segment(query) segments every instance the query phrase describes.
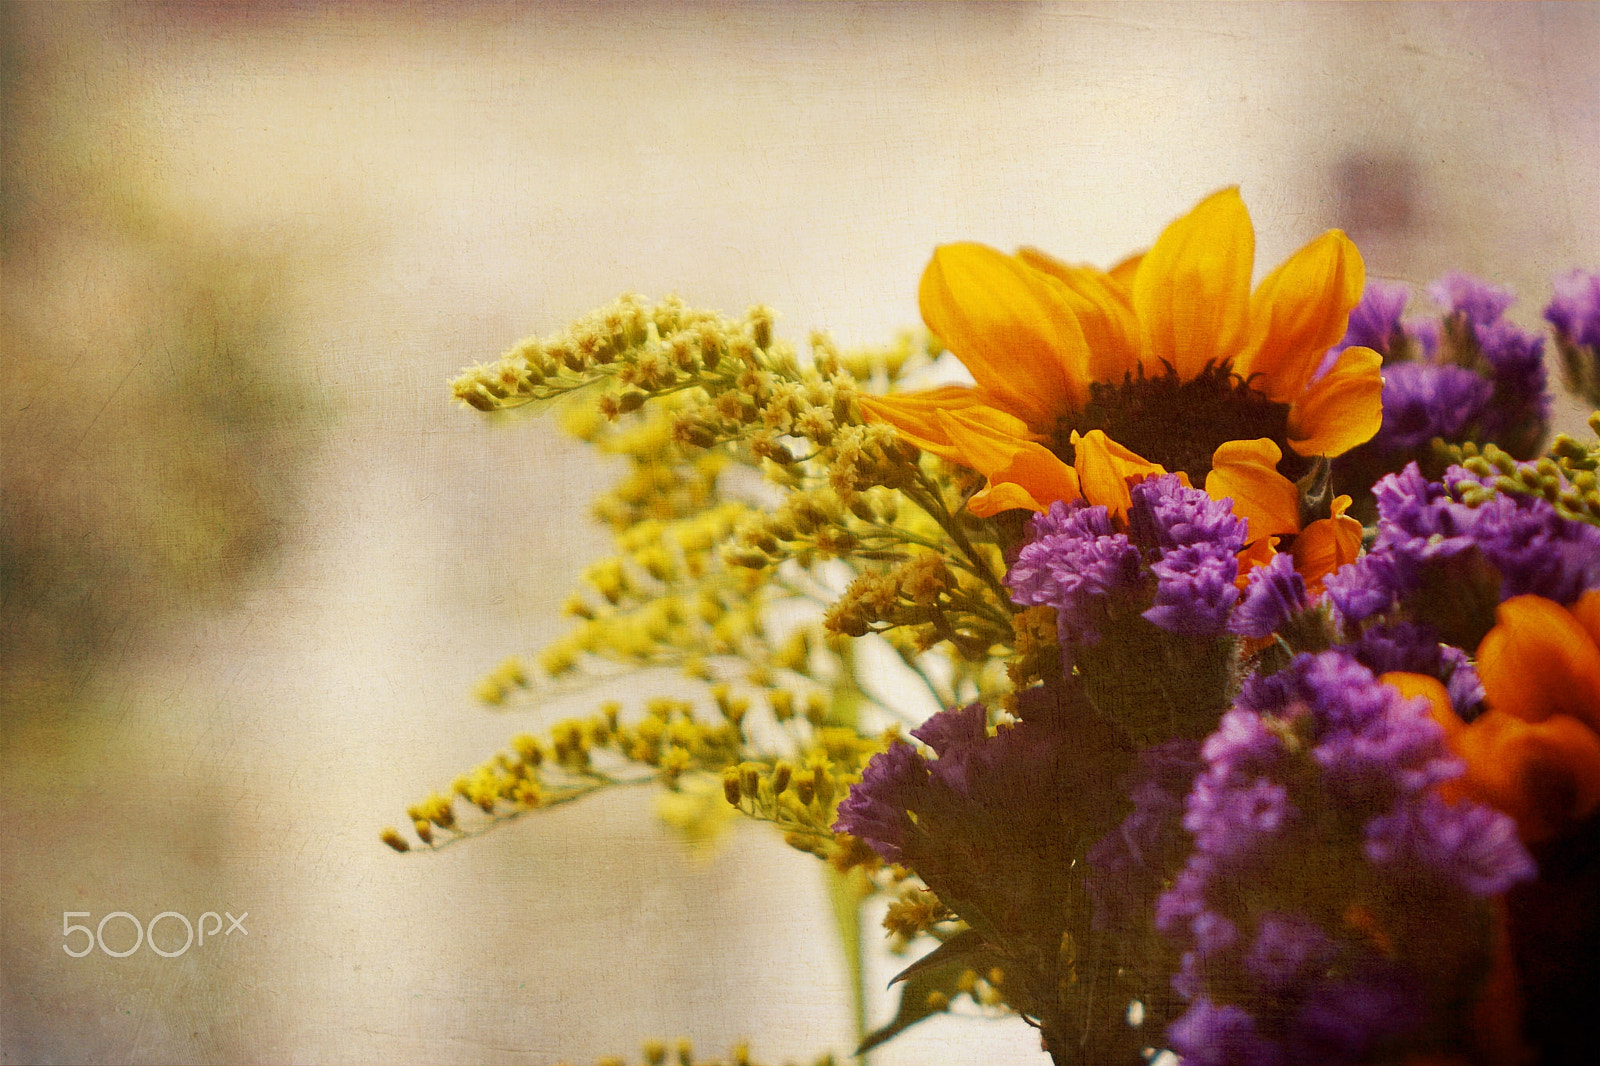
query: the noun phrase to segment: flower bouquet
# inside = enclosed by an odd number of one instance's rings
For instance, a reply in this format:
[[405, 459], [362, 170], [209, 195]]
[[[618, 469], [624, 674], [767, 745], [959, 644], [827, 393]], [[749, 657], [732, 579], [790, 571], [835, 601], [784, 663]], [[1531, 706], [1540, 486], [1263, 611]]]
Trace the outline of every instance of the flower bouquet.
[[[951, 1008], [1015, 1016], [1055, 1064], [1238, 1063], [1563, 1063], [1583, 1058], [1600, 972], [1600, 447], [1560, 435], [1549, 449], [1544, 340], [1504, 318], [1511, 294], [1459, 273], [1428, 287], [1434, 314], [1408, 318], [1406, 289], [1367, 281], [1357, 248], [1338, 230], [1317, 237], [1253, 287], [1254, 233], [1240, 195], [1228, 188], [1166, 227], [1149, 250], [1106, 270], [963, 243], [938, 248], [919, 285], [927, 336], [850, 354], [817, 335], [803, 354], [778, 337], [765, 307], [737, 319], [629, 297], [458, 378], [454, 397], [489, 414], [559, 405], [572, 433], [629, 463], [625, 478], [596, 502], [618, 552], [588, 570], [567, 608], [577, 624], [531, 664], [505, 662], [478, 691], [493, 705], [619, 670], [673, 666], [694, 680], [693, 695], [608, 704], [510, 748], [409, 810], [412, 832], [383, 831], [395, 850], [441, 846], [528, 813], [631, 782], [659, 785], [663, 818], [694, 835], [739, 815], [770, 823], [789, 845], [822, 859], [842, 914], [882, 894], [891, 946], [907, 956], [892, 1018], [862, 1029], [858, 1055]], [[1600, 276], [1562, 276], [1545, 315], [1572, 389], [1600, 405]], [[868, 694], [862, 663], [889, 659], [922, 693], [920, 701]], [[860, 942], [844, 938], [859, 982]]]

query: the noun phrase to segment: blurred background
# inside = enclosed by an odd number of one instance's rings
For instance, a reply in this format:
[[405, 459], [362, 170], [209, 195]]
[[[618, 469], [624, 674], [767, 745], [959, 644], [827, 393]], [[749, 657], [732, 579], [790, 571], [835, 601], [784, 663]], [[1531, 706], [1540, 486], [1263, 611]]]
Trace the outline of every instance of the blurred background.
[[[732, 312], [766, 301], [792, 339], [823, 328], [845, 343], [877, 342], [916, 322], [915, 284], [934, 245], [964, 238], [1109, 266], [1216, 187], [1241, 184], [1267, 267], [1330, 225], [1353, 234], [1373, 275], [1420, 284], [1459, 268], [1519, 291], [1512, 318], [1535, 326], [1555, 271], [1600, 265], [1600, 6], [1591, 4], [955, 5], [4, 5], [3, 16], [3, 358], [0, 362], [0, 698], [0, 1058], [7, 1062], [588, 1062], [682, 1035], [713, 1055], [745, 1036], [761, 1060], [800, 1060], [853, 1044], [850, 1001], [816, 864], [750, 824], [714, 853], [691, 854], [651, 817], [647, 796], [615, 796], [530, 818], [442, 854], [396, 856], [376, 839], [414, 801], [569, 706], [507, 716], [481, 710], [469, 691], [492, 666], [561, 632], [559, 608], [579, 568], [607, 549], [586, 503], [615, 470], [537, 421], [498, 431], [446, 401], [453, 372], [630, 290]], [[173, 957], [65, 953], [63, 914], [248, 912], [244, 928]], [[875, 1054], [874, 1062], [1033, 1061], [1038, 1045], [1024, 1026], [941, 1017]], [[1579, 433], [1583, 412], [1558, 399], [1556, 428]], [[120, 918], [104, 934], [117, 950], [133, 940]], [[874, 1023], [893, 1008], [875, 991]]]

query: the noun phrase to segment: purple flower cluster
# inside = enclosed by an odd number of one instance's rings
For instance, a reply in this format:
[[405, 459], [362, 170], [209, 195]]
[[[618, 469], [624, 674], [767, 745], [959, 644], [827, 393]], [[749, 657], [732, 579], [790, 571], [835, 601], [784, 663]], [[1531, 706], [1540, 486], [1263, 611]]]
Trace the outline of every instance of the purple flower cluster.
[[1115, 596], [1137, 592], [1144, 583], [1139, 550], [1126, 535], [1113, 530], [1107, 507], [1091, 506], [1081, 501], [1051, 503], [1049, 511], [1030, 520], [1030, 541], [1023, 546], [1005, 578], [1014, 602], [1022, 606], [1054, 606], [1057, 611], [1057, 628], [1063, 643], [1096, 643], [1099, 639], [1099, 627]]
[[1210, 638], [1221, 634], [1239, 593], [1234, 583], [1238, 573], [1237, 552], [1243, 548], [1248, 526], [1232, 513], [1231, 500], [1214, 501], [1203, 491], [1185, 487], [1175, 475], [1147, 479], [1132, 488], [1126, 533], [1115, 529], [1105, 506], [1058, 502], [1030, 522], [1030, 541], [1021, 548], [1005, 579], [1015, 604], [1056, 607], [1058, 630], [1064, 645], [1097, 643], [1103, 622], [1114, 608], [1141, 602], [1154, 584], [1153, 604], [1141, 612], [1148, 621], [1171, 632]]
[[1573, 270], [1554, 279], [1553, 298], [1542, 315], [1557, 331], [1559, 337], [1571, 346], [1583, 345], [1600, 352], [1600, 274], [1579, 270]]
[[1542, 437], [1549, 413], [1542, 338], [1522, 330], [1502, 317], [1515, 298], [1510, 291], [1454, 271], [1427, 287], [1428, 296], [1447, 313], [1442, 329], [1438, 320], [1401, 323], [1409, 293], [1405, 286], [1369, 282], [1338, 349], [1358, 344], [1373, 348], [1386, 357], [1382, 426], [1368, 449], [1379, 453], [1412, 452], [1439, 436], [1448, 441], [1497, 440], [1514, 449]]
[[[1355, 1063], [1426, 1022], [1430, 1005], [1450, 1002], [1454, 992], [1439, 985], [1458, 980], [1473, 956], [1466, 916], [1481, 913], [1482, 899], [1531, 876], [1534, 868], [1509, 818], [1482, 805], [1443, 803], [1434, 786], [1461, 773], [1424, 706], [1378, 683], [1371, 671], [1340, 651], [1298, 656], [1280, 673], [1248, 680], [1239, 699], [1200, 749], [1203, 765], [1185, 802], [1182, 820], [1195, 849], [1155, 907], [1156, 924], [1184, 953], [1173, 987], [1190, 1005], [1168, 1031], [1169, 1042], [1187, 1063]], [[1435, 963], [1455, 951], [1460, 966], [1439, 968], [1416, 965], [1424, 955]]]
[[1391, 284], [1378, 281], [1368, 281], [1361, 299], [1349, 316], [1346, 333], [1334, 351], [1354, 346], [1368, 347], [1387, 357], [1395, 354], [1406, 338], [1406, 331], [1401, 321], [1409, 296], [1409, 288], [1402, 284]]
[[[1021, 721], [989, 734], [985, 707], [977, 703], [933, 715], [911, 735], [926, 744], [937, 757], [928, 759], [909, 743], [898, 741], [868, 761], [862, 777], [839, 807], [834, 829], [863, 839], [888, 861], [905, 862], [924, 874], [921, 864], [961, 838], [1035, 830], [1058, 819], [1072, 799], [1061, 795], [1067, 753], [1062, 732]], [[1094, 773], [1079, 774], [1085, 796], [1092, 791]]]
[[1235, 583], [1238, 573], [1237, 553], [1244, 548], [1248, 525], [1232, 513], [1232, 500], [1212, 500], [1204, 491], [1185, 487], [1174, 474], [1145, 480], [1132, 488], [1129, 527], [1138, 543], [1157, 554], [1150, 567], [1157, 580], [1155, 604], [1143, 613], [1147, 620], [1167, 631], [1210, 638], [1223, 633], [1229, 613], [1240, 595]]
[[1325, 580], [1329, 597], [1346, 621], [1356, 623], [1391, 609], [1422, 589], [1429, 574], [1446, 574], [1466, 580], [1488, 579], [1493, 603], [1518, 594], [1535, 594], [1568, 605], [1587, 589], [1600, 587], [1600, 527], [1563, 518], [1545, 499], [1527, 494], [1496, 493], [1478, 507], [1464, 504], [1456, 487], [1464, 482], [1490, 483], [1460, 467], [1450, 467], [1441, 483], [1427, 480], [1413, 462], [1399, 473], [1384, 477], [1374, 488], [1379, 513], [1378, 534], [1371, 551]]
[[940, 711], [911, 734], [933, 751], [931, 758], [904, 741], [873, 757], [839, 808], [833, 830], [860, 837], [885, 859], [911, 868], [952, 909], [995, 945], [1057, 945], [1068, 920], [1070, 894], [1063, 890], [1063, 872], [1072, 866], [1082, 834], [1100, 835], [1119, 808], [1114, 785], [1126, 760], [1099, 748], [1093, 738], [1024, 720], [989, 731], [983, 705]]
[[1575, 270], [1554, 279], [1554, 298], [1544, 311], [1544, 317], [1554, 328], [1557, 349], [1568, 388], [1592, 403], [1600, 407], [1600, 274]]
[[1311, 602], [1304, 579], [1294, 568], [1292, 556], [1278, 553], [1265, 565], [1256, 567], [1247, 575], [1247, 585], [1243, 597], [1228, 623], [1229, 630], [1235, 634], [1257, 639], [1264, 638], [1282, 628], [1296, 616], [1309, 609]]
[[1390, 625], [1375, 625], [1367, 628], [1356, 641], [1341, 648], [1377, 675], [1392, 672], [1416, 673], [1437, 678], [1444, 684], [1456, 714], [1469, 722], [1479, 714], [1485, 695], [1478, 673], [1463, 650], [1442, 642], [1438, 633], [1430, 625], [1406, 622]]

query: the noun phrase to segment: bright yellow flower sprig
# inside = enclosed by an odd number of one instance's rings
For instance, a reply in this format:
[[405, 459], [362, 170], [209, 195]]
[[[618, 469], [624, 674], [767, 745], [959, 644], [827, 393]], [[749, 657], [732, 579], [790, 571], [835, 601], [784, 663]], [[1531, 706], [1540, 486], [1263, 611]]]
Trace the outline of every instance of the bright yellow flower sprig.
[[[891, 348], [845, 355], [817, 336], [806, 361], [772, 334], [771, 313], [758, 307], [738, 321], [627, 296], [550, 340], [527, 340], [491, 366], [470, 370], [455, 383], [455, 396], [479, 410], [510, 410], [565, 397], [565, 429], [628, 464], [627, 472], [594, 506], [613, 533], [617, 553], [587, 568], [565, 608], [577, 624], [532, 661], [508, 660], [479, 683], [477, 695], [490, 706], [552, 695], [622, 669], [673, 668], [707, 685], [711, 715], [680, 701], [656, 701], [633, 722], [615, 707], [557, 724], [546, 741], [528, 737], [409, 811], [416, 837], [426, 844], [458, 839], [525, 813], [618, 785], [656, 781], [683, 799], [660, 805], [664, 817], [694, 836], [706, 821], [703, 797], [717, 786], [739, 812], [777, 824], [792, 845], [831, 859], [842, 869], [867, 859], [864, 849], [830, 833], [833, 810], [883, 740], [860, 729], [858, 711], [872, 702], [856, 684], [853, 639], [877, 631], [941, 704], [997, 696], [1004, 687], [1003, 655], [1015, 639], [994, 523], [962, 510], [971, 475], [899, 442], [890, 426], [865, 424], [858, 400], [864, 384], [886, 389], [928, 359], [906, 336]], [[925, 653], [945, 640], [959, 654], [932, 670]], [[391, 846], [412, 843], [396, 830], [384, 833]]]
[[[753, 818], [776, 824], [792, 847], [833, 860], [843, 870], [855, 865], [877, 866], [876, 856], [851, 838], [831, 832], [837, 806], [872, 755], [883, 749], [889, 737], [865, 737], [853, 729], [826, 725], [826, 706], [813, 700], [804, 718], [786, 720], [790, 756], [753, 757], [768, 746], [753, 740], [745, 725], [750, 703], [718, 685], [712, 691], [716, 719], [696, 715], [691, 701], [662, 697], [648, 700], [646, 713], [631, 722], [622, 722], [620, 704], [607, 702], [596, 715], [559, 721], [544, 738], [522, 733], [511, 740], [510, 749], [456, 779], [450, 795], [435, 793], [408, 809], [416, 838], [429, 847], [440, 847], [529, 812], [570, 802], [608, 787], [658, 782], [673, 790], [719, 776], [726, 801]], [[382, 836], [396, 850], [409, 850], [412, 843], [393, 828]], [[479, 818], [457, 812], [458, 800], [482, 812]]]

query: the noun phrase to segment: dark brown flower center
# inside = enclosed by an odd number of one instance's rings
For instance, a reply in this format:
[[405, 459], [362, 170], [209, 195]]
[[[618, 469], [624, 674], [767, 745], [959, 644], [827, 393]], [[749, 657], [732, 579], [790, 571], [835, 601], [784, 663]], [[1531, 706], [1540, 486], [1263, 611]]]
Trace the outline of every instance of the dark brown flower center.
[[1230, 363], [1210, 364], [1195, 378], [1183, 382], [1170, 365], [1161, 376], [1147, 377], [1142, 366], [1119, 382], [1091, 383], [1089, 400], [1082, 409], [1062, 416], [1058, 421], [1051, 449], [1069, 465], [1075, 460], [1070, 434], [1100, 429], [1114, 441], [1170, 471], [1185, 471], [1194, 485], [1202, 486], [1216, 448], [1226, 441], [1271, 438], [1285, 453], [1278, 470], [1292, 480], [1301, 477], [1311, 464], [1287, 448], [1288, 405], [1272, 401], [1233, 372]]

